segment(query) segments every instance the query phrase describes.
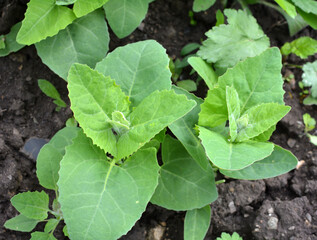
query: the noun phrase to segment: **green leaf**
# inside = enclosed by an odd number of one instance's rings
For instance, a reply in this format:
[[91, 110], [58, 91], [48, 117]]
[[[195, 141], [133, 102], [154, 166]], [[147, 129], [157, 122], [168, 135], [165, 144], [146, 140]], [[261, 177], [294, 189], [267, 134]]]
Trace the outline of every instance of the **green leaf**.
[[293, 3], [298, 7], [307, 13], [310, 13], [317, 14], [317, 1], [313, 0], [292, 0]]
[[103, 151], [95, 145], [81, 131], [72, 145], [67, 147], [66, 154], [61, 163], [60, 178], [58, 184], [60, 191], [60, 198], [61, 208], [67, 227], [69, 235], [71, 239], [117, 239], [131, 229], [131, 228], [140, 217], [154, 192], [158, 182], [158, 176], [159, 166], [157, 165], [156, 150], [152, 148], [139, 151], [125, 161], [121, 166], [117, 166], [113, 159], [111, 163]]
[[190, 44], [186, 44], [182, 49], [181, 52], [181, 56], [185, 56], [196, 50], [200, 47], [200, 44], [196, 43], [188, 43]]
[[309, 37], [301, 37], [297, 39], [289, 43], [290, 42], [285, 43], [282, 47], [281, 49], [281, 53], [284, 55], [288, 55], [292, 53], [297, 55], [298, 56], [303, 59], [305, 59], [309, 56], [314, 55], [316, 52], [317, 54], [317, 40], [315, 40]]
[[202, 126], [214, 127], [218, 126], [224, 122], [228, 119], [228, 113], [226, 103], [226, 92], [221, 88], [216, 87], [216, 88], [209, 90], [203, 104], [201, 106], [201, 111], [199, 114], [199, 120], [198, 124]]
[[294, 19], [297, 14], [295, 6], [286, 0], [275, 0], [275, 1], [281, 8], [285, 10], [288, 15]]
[[93, 138], [93, 143], [115, 156], [117, 155], [116, 142], [116, 137], [112, 131], [112, 126], [109, 121], [111, 119], [113, 111], [121, 111], [125, 117], [129, 112], [129, 103], [128, 99], [122, 91], [110, 77], [106, 77], [100, 73], [91, 69], [87, 66], [79, 64], [74, 64], [70, 70], [68, 78], [68, 84], [69, 96], [71, 103], [71, 108], [74, 113], [75, 119], [77, 120], [87, 136]]
[[6, 45], [5, 44], [5, 36], [4, 35], [0, 35], [0, 50], [1, 50], [5, 49]]
[[217, 82], [218, 78], [217, 74], [215, 73], [210, 64], [207, 64], [204, 60], [199, 57], [190, 57], [188, 60], [188, 62], [192, 67], [198, 74], [198, 75], [202, 77], [209, 89], [212, 89]]
[[63, 29], [72, 22], [76, 18], [71, 9], [64, 6], [55, 5], [55, 0], [32, 0], [28, 3], [28, 7], [20, 30], [17, 35], [17, 42], [21, 44], [28, 45], [38, 42], [48, 37], [56, 35], [59, 31]]
[[216, 240], [243, 240], [235, 231], [232, 235], [231, 237], [231, 235], [227, 233], [223, 233], [221, 234], [221, 238], [218, 237]]
[[164, 140], [162, 148], [162, 157], [163, 165], [160, 170], [159, 183], [151, 200], [152, 203], [168, 209], [179, 211], [190, 210], [203, 207], [216, 200], [218, 196], [214, 179], [213, 169], [209, 164], [204, 171], [193, 158], [189, 155], [180, 142], [167, 135]]
[[55, 101], [53, 102], [57, 104], [56, 105], [61, 107], [65, 107], [67, 106], [65, 102], [61, 99], [60, 95], [56, 89], [53, 84], [52, 84], [48, 81], [43, 79], [39, 79], [38, 81], [38, 85], [42, 92], [49, 97], [54, 99]]
[[59, 5], [69, 5], [73, 4], [78, 0], [56, 0], [56, 3], [54, 4]]
[[46, 233], [50, 233], [50, 232], [55, 230], [56, 226], [58, 225], [60, 221], [54, 218], [50, 218], [52, 219], [49, 219], [45, 225], [44, 232]]
[[291, 18], [286, 12], [282, 11], [283, 12], [280, 12], [285, 18], [287, 21], [289, 29], [290, 36], [293, 36], [301, 30], [307, 26], [307, 24], [304, 19], [303, 19], [301, 15], [298, 14], [295, 18]]
[[238, 11], [231, 9], [225, 9], [224, 13], [227, 17], [228, 24], [215, 27], [206, 33], [207, 39], [203, 43], [203, 45], [197, 53], [201, 57], [209, 62], [215, 63], [214, 65], [217, 70], [222, 73], [229, 67], [233, 67], [236, 63], [249, 57], [253, 57], [261, 53], [268, 48], [270, 44], [269, 39], [263, 32], [253, 16], [246, 13], [240, 10]]
[[203, 101], [199, 98], [192, 94], [191, 94], [184, 90], [177, 87], [173, 86], [173, 90], [178, 94], [182, 94], [186, 95], [187, 99], [190, 99], [195, 101], [197, 105], [189, 112], [187, 114], [170, 125], [168, 126], [173, 133], [183, 145], [187, 151], [202, 168], [206, 170], [208, 165], [208, 161], [206, 157], [205, 151], [200, 141], [196, 135], [194, 128], [198, 121], [198, 114], [200, 111], [200, 106]]
[[193, 11], [196, 12], [204, 11], [208, 9], [212, 6], [213, 6], [216, 1], [217, 0], [194, 0], [193, 5]]
[[47, 194], [43, 191], [39, 192], [35, 191], [37, 192], [28, 192], [20, 193], [11, 198], [11, 202], [14, 207], [22, 214], [26, 217], [29, 218], [37, 220], [43, 220], [47, 218], [47, 213], [49, 209], [48, 206], [49, 202], [49, 198]]
[[112, 52], [108, 54], [106, 58], [96, 65], [96, 70], [105, 75], [112, 77], [130, 99], [132, 106], [137, 106], [142, 100], [153, 92], [157, 90], [171, 89], [171, 74], [168, 68], [169, 63], [169, 59], [164, 48], [160, 44], [153, 40], [148, 40], [127, 45], [116, 49]]
[[148, 6], [151, 1], [147, 0], [110, 0], [104, 5], [104, 9], [106, 13], [106, 17], [111, 28], [118, 38], [122, 38], [126, 37], [131, 33], [139, 26], [141, 22], [145, 17], [148, 10]]
[[309, 115], [311, 114], [305, 113], [303, 116], [303, 120], [305, 127], [305, 132], [308, 132], [314, 129], [316, 125], [316, 120]]
[[63, 228], [63, 230], [64, 236], [69, 237], [68, 230], [67, 231], [67, 226], [66, 224]]
[[304, 12], [304, 11], [299, 8], [296, 8], [298, 12], [302, 17], [313, 29], [317, 30], [317, 14], [309, 13]]
[[313, 61], [315, 62], [304, 64], [302, 69], [303, 71], [302, 77], [302, 81], [305, 87], [311, 87], [311, 94], [313, 98], [317, 98], [317, 61]]
[[255, 137], [268, 130], [272, 127], [276, 125], [278, 121], [279, 121], [290, 111], [291, 107], [277, 104], [278, 103], [265, 103], [253, 107], [249, 109], [237, 120], [238, 130], [238, 134], [236, 140], [238, 142], [246, 141]]
[[64, 30], [60, 31], [57, 35], [40, 42], [36, 44], [37, 51], [43, 62], [53, 71], [65, 80], [66, 80], [69, 70], [73, 63], [79, 63], [86, 64], [91, 67], [94, 68], [97, 63], [105, 57], [108, 50], [109, 38], [107, 25], [104, 19], [104, 14], [102, 10], [98, 10], [77, 20], [76, 20]]
[[51, 234], [50, 234], [43, 232], [35, 232], [31, 233], [31, 239], [29, 240], [58, 240]]
[[250, 165], [255, 162], [263, 159], [271, 154], [273, 150], [274, 145], [271, 143], [250, 141], [239, 143], [234, 143], [228, 142], [226, 138], [219, 134], [215, 132], [209, 130], [203, 127], [199, 127], [200, 132], [199, 137], [202, 141], [203, 146], [205, 147], [206, 153], [212, 163], [216, 166], [221, 169], [230, 170], [239, 170], [244, 168]]
[[74, 5], [73, 10], [76, 16], [79, 18], [93, 11], [98, 8], [102, 7], [104, 4], [108, 2], [108, 0], [92, 0], [94, 1], [88, 0], [77, 0]]
[[216, 26], [218, 26], [225, 23], [225, 19], [224, 15], [219, 8], [216, 13], [216, 17], [217, 21], [215, 25]]
[[208, 205], [204, 207], [199, 209], [190, 210], [186, 212], [186, 214], [184, 224], [184, 240], [203, 240], [208, 230], [210, 224], [211, 210], [209, 205]]
[[4, 225], [5, 228], [16, 231], [27, 232], [31, 232], [35, 227], [39, 221], [37, 220], [28, 218], [21, 214], [17, 216], [6, 221]]
[[275, 102], [280, 104], [284, 104], [283, 99], [284, 92], [283, 87], [283, 81], [281, 73], [282, 64], [280, 52], [278, 48], [271, 48], [256, 57], [246, 59], [246, 60], [237, 64], [234, 68], [230, 69], [223, 75], [219, 77], [218, 82], [221, 88], [225, 89], [228, 86], [233, 86], [236, 90], [239, 96], [241, 113], [242, 114], [248, 109], [261, 103], [266, 103]]
[[295, 168], [298, 162], [296, 157], [290, 152], [276, 145], [275, 144], [272, 154], [262, 160], [258, 161], [247, 167], [241, 170], [235, 171], [220, 170], [221, 173], [229, 177], [238, 179], [253, 180], [271, 178], [286, 173]]
[[158, 133], [165, 127], [182, 117], [196, 106], [196, 102], [192, 100], [187, 100], [186, 96], [182, 95], [178, 95], [172, 90], [155, 91], [143, 100], [133, 111], [129, 116], [131, 126], [129, 131], [119, 137], [117, 144], [118, 158], [122, 158], [128, 156], [141, 147]]
[[73, 138], [77, 135], [79, 128], [73, 127], [66, 127], [56, 133], [50, 141], [49, 143], [42, 147], [38, 155], [37, 160], [37, 166], [36, 164], [37, 169], [36, 173], [40, 183], [42, 186], [48, 189], [57, 190], [58, 173], [60, 166], [60, 162], [63, 157], [65, 153], [65, 147], [71, 144]]
[[303, 102], [303, 104], [308, 105], [317, 105], [317, 99], [312, 97], [313, 96], [309, 96], [305, 98]]
[[197, 90], [197, 86], [195, 81], [191, 80], [184, 80], [180, 81], [177, 81], [176, 84], [178, 87], [182, 88], [187, 91], [189, 92], [193, 92]]
[[240, 108], [239, 97], [237, 91], [232, 87], [227, 86], [226, 89], [226, 101], [228, 112], [229, 125], [230, 135], [231, 138], [230, 139], [231, 142], [235, 141], [236, 138], [238, 133], [238, 126], [239, 128], [238, 122], [237, 122], [240, 116]]
[[[0, 57], [6, 56], [13, 52], [16, 52], [25, 46], [16, 42], [16, 38], [17, 34], [20, 29], [21, 25], [21, 22], [19, 22], [12, 27], [9, 33], [4, 36], [3, 35], [5, 48], [0, 49]], [[1, 38], [0, 41], [2, 41]]]
[[274, 125], [271, 127], [270, 128], [259, 135], [249, 140], [259, 141], [262, 142], [269, 141], [271, 136], [272, 136], [273, 133], [276, 129], [276, 125]]
[[307, 134], [307, 135], [309, 138], [310, 142], [316, 146], [317, 146], [317, 136], [311, 135], [312, 134]]

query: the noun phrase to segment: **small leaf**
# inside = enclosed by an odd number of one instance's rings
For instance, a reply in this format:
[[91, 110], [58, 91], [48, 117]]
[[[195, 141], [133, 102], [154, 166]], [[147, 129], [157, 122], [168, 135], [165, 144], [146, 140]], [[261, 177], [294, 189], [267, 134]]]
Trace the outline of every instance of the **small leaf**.
[[18, 43], [17, 44], [16, 38], [18, 31], [19, 31], [22, 24], [23, 23], [19, 22], [12, 27], [9, 33], [4, 36], [0, 37], [0, 42], [4, 41], [3, 43], [5, 46], [5, 48], [0, 49], [0, 57], [6, 56], [13, 52], [16, 52], [25, 46]]
[[17, 42], [21, 44], [30, 45], [34, 43], [38, 42], [48, 37], [56, 35], [59, 31], [63, 29], [72, 22], [76, 18], [72, 10], [64, 6], [55, 5], [55, 0], [44, 0], [46, 1], [38, 0], [32, 0], [28, 3], [28, 7], [20, 30], [17, 35]]
[[31, 232], [35, 227], [39, 221], [34, 219], [28, 218], [21, 214], [17, 216], [8, 220], [5, 222], [4, 227], [11, 230], [25, 232]]
[[67, 231], [67, 226], [66, 224], [63, 228], [63, 232], [65, 237], [69, 237], [68, 230]]
[[184, 240], [203, 240], [208, 230], [210, 224], [211, 210], [209, 205], [208, 205], [204, 207], [199, 209], [190, 210], [186, 212], [186, 214], [184, 224]]
[[292, 0], [293, 3], [298, 7], [307, 13], [312, 13], [317, 15], [317, 2], [314, 0]]
[[230, 234], [226, 233], [222, 233], [220, 239], [219, 237], [215, 240], [243, 240], [235, 231], [232, 235], [232, 237]]
[[56, 218], [52, 218], [50, 219], [49, 219], [45, 225], [44, 232], [46, 233], [50, 233], [50, 232], [55, 230], [55, 229], [59, 223], [59, 220], [55, 219]]
[[192, 67], [198, 74], [198, 75], [202, 77], [209, 89], [212, 89], [217, 82], [218, 78], [217, 74], [215, 73], [210, 64], [208, 64], [203, 60], [199, 57], [190, 57], [188, 60], [188, 62]]
[[237, 179], [253, 180], [270, 178], [278, 176], [282, 174], [286, 173], [295, 168], [298, 162], [297, 158], [290, 152], [276, 145], [275, 144], [272, 154], [262, 160], [258, 161], [247, 167], [241, 170], [233, 171], [224, 170], [220, 170], [221, 173], [229, 177]]
[[239, 119], [240, 115], [240, 104], [239, 97], [237, 91], [232, 87], [228, 87], [227, 85], [226, 90], [226, 100], [228, 112], [229, 125], [230, 135], [231, 138], [230, 139], [231, 142], [234, 142], [237, 136], [238, 132], [238, 124], [237, 120]]
[[181, 81], [177, 81], [176, 84], [177, 86], [186, 90], [189, 92], [193, 92], [197, 90], [197, 86], [195, 81], [191, 80], [183, 80]]
[[212, 163], [216, 166], [221, 169], [230, 170], [239, 170], [244, 168], [250, 165], [255, 162], [263, 159], [271, 154], [273, 150], [274, 145], [271, 143], [250, 141], [239, 143], [233, 143], [229, 142], [221, 135], [217, 133], [202, 127], [198, 127], [200, 132], [199, 137], [202, 141], [203, 146], [205, 147], [206, 153]]
[[305, 127], [305, 132], [306, 132], [310, 131], [314, 129], [316, 125], [316, 120], [309, 115], [311, 114], [305, 113], [303, 116], [303, 120]]
[[49, 97], [52, 98], [57, 101], [58, 105], [58, 106], [62, 107], [66, 107], [67, 106], [65, 102], [61, 99], [60, 95], [56, 89], [53, 84], [52, 84], [48, 81], [43, 79], [39, 79], [38, 81], [38, 85], [42, 92]]
[[[251, 139], [270, 129], [272, 126], [276, 125], [278, 121], [279, 121], [292, 109], [288, 106], [281, 105], [276, 103], [265, 103], [256, 106], [249, 109], [237, 120], [238, 130], [238, 134], [236, 140], [238, 142], [247, 141], [245, 140]], [[242, 123], [241, 119], [246, 119], [246, 123]]]
[[225, 23], [225, 19], [224, 15], [219, 8], [216, 13], [216, 18], [217, 22], [216, 22], [215, 26], [218, 26]]
[[144, 150], [140, 150], [128, 159], [120, 166], [116, 165], [113, 160], [111, 164], [104, 151], [94, 145], [90, 139], [80, 132], [73, 144], [67, 148], [66, 154], [61, 163], [60, 178], [58, 184], [60, 192], [59, 200], [61, 204], [61, 208], [67, 227], [71, 239], [117, 239], [122, 235], [129, 231], [144, 211], [158, 183], [158, 176], [159, 166], [157, 165], [156, 152], [155, 148], [149, 148]]
[[101, 7], [106, 3], [109, 1], [107, 0], [93, 0], [95, 1], [87, 0], [76, 0], [75, 4], [74, 5], [73, 10], [77, 18], [79, 18]]
[[47, 213], [49, 209], [48, 206], [49, 202], [49, 198], [47, 194], [43, 191], [39, 192], [28, 192], [20, 193], [11, 198], [11, 202], [14, 207], [22, 214], [26, 217], [29, 218], [37, 220], [43, 220], [47, 218]]
[[309, 138], [312, 144], [315, 144], [313, 145], [317, 146], [317, 136], [311, 135], [312, 134], [307, 134], [307, 135]]
[[119, 38], [123, 38], [127, 36], [135, 30], [139, 26], [141, 22], [145, 17], [148, 10], [148, 6], [151, 1], [149, 0], [128, 0], [130, 1], [122, 0], [110, 0], [104, 5], [104, 9], [106, 13], [106, 17], [110, 26], [113, 31]]
[[216, 200], [218, 196], [214, 179], [213, 169], [209, 164], [205, 170], [202, 169], [193, 158], [189, 155], [180, 142], [167, 135], [164, 140], [162, 148], [162, 157], [163, 165], [160, 170], [159, 183], [151, 200], [151, 202], [165, 208], [178, 211], [189, 210], [202, 207]]
[[196, 104], [196, 102], [192, 100], [187, 100], [186, 96], [182, 95], [178, 95], [172, 90], [155, 91], [143, 100], [133, 111], [129, 116], [131, 125], [130, 130], [119, 137], [117, 144], [118, 158], [123, 158], [131, 154], [141, 147], [164, 128], [180, 118], [190, 111]]
[[72, 139], [78, 135], [79, 128], [73, 127], [66, 127], [56, 133], [50, 141], [49, 143], [42, 147], [39, 154], [37, 158], [37, 166], [36, 164], [37, 169], [36, 171], [40, 184], [44, 187], [48, 189], [57, 190], [58, 173], [60, 166], [60, 162], [63, 157], [65, 153], [65, 148], [72, 143]]
[[295, 17], [297, 14], [295, 6], [286, 0], [275, 0], [276, 4], [277, 2], [278, 4], [281, 8], [285, 10], [290, 17], [295, 18]]
[[108, 50], [109, 39], [110, 41], [107, 25], [105, 21], [103, 11], [100, 9], [81, 18], [77, 19], [71, 24], [54, 36], [46, 39], [40, 42], [35, 45], [39, 56], [48, 67], [66, 81], [69, 70], [73, 63], [79, 63], [86, 64], [92, 68], [94, 68], [97, 62], [101, 61], [105, 57]]
[[51, 234], [50, 234], [43, 232], [35, 232], [31, 233], [31, 239], [29, 240], [58, 240]]
[[200, 47], [200, 44], [196, 43], [190, 43], [186, 45], [182, 48], [181, 52], [181, 56], [183, 56], [187, 55], [192, 52], [196, 50]]
[[281, 53], [284, 55], [288, 55], [292, 53], [297, 55], [298, 56], [303, 59], [305, 59], [309, 56], [314, 55], [316, 52], [317, 54], [317, 40], [315, 40], [309, 37], [301, 37], [289, 43], [288, 42], [283, 45], [281, 49]]
[[317, 61], [312, 62], [314, 63], [307, 63], [303, 65], [303, 68], [302, 81], [305, 87], [311, 87], [311, 94], [313, 98], [317, 98]]
[[239, 61], [246, 59], [248, 57], [253, 57], [261, 53], [268, 48], [270, 44], [267, 36], [263, 32], [253, 16], [246, 13], [240, 10], [238, 11], [231, 9], [225, 9], [224, 13], [227, 17], [228, 25], [223, 24], [217, 27], [213, 27], [210, 31], [206, 33], [207, 39], [203, 43], [203, 45], [197, 53], [201, 57], [209, 62], [215, 63], [214, 66], [218, 71], [219, 73], [223, 73], [227, 68], [232, 67]]
[[187, 151], [204, 170], [206, 170], [209, 163], [206, 157], [205, 151], [196, 133], [194, 128], [198, 121], [198, 114], [200, 111], [200, 106], [203, 101], [199, 98], [194, 95], [189, 93], [186, 91], [175, 86], [173, 86], [173, 90], [178, 94], [182, 94], [186, 95], [187, 99], [190, 99], [195, 101], [197, 105], [189, 112], [187, 114], [170, 125], [169, 126], [170, 129], [177, 138], [183, 145]]
[[213, 6], [216, 1], [217, 0], [194, 0], [193, 5], [193, 11], [196, 12], [204, 11], [208, 9], [212, 6]]
[[127, 46], [116, 48], [113, 52], [109, 53], [105, 59], [104, 59], [96, 65], [96, 70], [106, 76], [110, 76], [129, 98], [133, 107], [135, 107], [146, 97], [156, 90], [171, 90], [171, 74], [168, 68], [169, 64], [169, 59], [164, 48], [157, 42], [153, 40], [148, 40], [126, 45]]
[[309, 96], [307, 97], [303, 100], [303, 104], [308, 105], [317, 105], [317, 99], [312, 97], [313, 96]]

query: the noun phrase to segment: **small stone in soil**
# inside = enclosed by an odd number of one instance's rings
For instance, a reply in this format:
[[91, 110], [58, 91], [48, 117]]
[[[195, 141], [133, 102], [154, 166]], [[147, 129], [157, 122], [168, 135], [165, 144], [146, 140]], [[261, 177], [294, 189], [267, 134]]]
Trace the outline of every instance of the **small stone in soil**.
[[232, 213], [236, 212], [236, 208], [234, 203], [232, 200], [231, 203], [230, 201], [228, 205], [230, 212], [231, 213]]
[[296, 140], [292, 138], [289, 138], [287, 142], [288, 146], [291, 148], [293, 148], [295, 146], [296, 142]]
[[268, 224], [268, 228], [271, 229], [277, 229], [278, 221], [279, 220], [275, 217], [270, 217], [267, 223]]

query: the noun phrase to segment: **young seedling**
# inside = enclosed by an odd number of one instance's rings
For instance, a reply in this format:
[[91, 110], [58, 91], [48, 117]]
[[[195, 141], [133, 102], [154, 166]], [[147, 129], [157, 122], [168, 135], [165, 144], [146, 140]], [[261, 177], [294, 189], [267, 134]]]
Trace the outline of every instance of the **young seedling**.
[[303, 121], [305, 126], [305, 130], [304, 130], [306, 135], [310, 140], [311, 143], [315, 145], [317, 145], [317, 136], [316, 136], [309, 134], [309, 131], [313, 131], [311, 130], [315, 129], [316, 123], [315, 119], [311, 117], [308, 113], [305, 113], [303, 116]]

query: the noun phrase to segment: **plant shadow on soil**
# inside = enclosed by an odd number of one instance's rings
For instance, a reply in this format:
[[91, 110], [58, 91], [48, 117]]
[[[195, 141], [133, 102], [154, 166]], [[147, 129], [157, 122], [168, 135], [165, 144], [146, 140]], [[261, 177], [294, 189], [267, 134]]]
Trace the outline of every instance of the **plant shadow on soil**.
[[[219, 199], [211, 205], [212, 209], [211, 225], [205, 239], [215, 239], [223, 232], [238, 232], [245, 240], [260, 239], [296, 239], [317, 240], [317, 150], [303, 134], [302, 114], [307, 113], [317, 119], [316, 106], [306, 106], [301, 103], [300, 90], [297, 83], [301, 78], [301, 71], [297, 69], [283, 69], [283, 73], [291, 70], [295, 75], [296, 82], [285, 83], [285, 103], [293, 107], [291, 111], [278, 125], [272, 138], [273, 142], [292, 151], [303, 164], [299, 169], [272, 179], [255, 181], [244, 181], [227, 179], [226, 183], [218, 185]], [[64, 124], [71, 115], [69, 108], [56, 112], [52, 100], [42, 94], [37, 85], [37, 79], [41, 78], [49, 80], [57, 87], [63, 99], [67, 100], [66, 82], [59, 78], [46, 67], [37, 56], [35, 48], [32, 46], [0, 59], [0, 222], [0, 240], [9, 239], [30, 239], [30, 234], [11, 231], [2, 227], [5, 221], [15, 216], [18, 212], [10, 205], [10, 198], [20, 192], [42, 190], [37, 180], [35, 170], [35, 161], [24, 155], [20, 150], [30, 137], [50, 139]], [[129, 43], [147, 39], [155, 39], [167, 49], [167, 53], [173, 58], [180, 57], [180, 49], [189, 42], [200, 42], [204, 35], [215, 23], [215, 12], [219, 6], [215, 6], [206, 12], [194, 15], [198, 25], [192, 27], [189, 23], [188, 12], [191, 8], [191, 1], [175, 0], [157, 0], [151, 4], [146, 19], [132, 35], [120, 40], [111, 33], [110, 49]], [[183, 224], [185, 212], [172, 212], [150, 204], [145, 213], [128, 234], [119, 239], [125, 240], [162, 239], [183, 240]], [[262, 6], [252, 6], [251, 10], [266, 34], [270, 37], [272, 45], [280, 47], [283, 43], [305, 35], [317, 39], [317, 33], [308, 27], [293, 37], [289, 37], [286, 23], [282, 16], [272, 10]], [[6, 0], [0, 4], [0, 34], [7, 33], [11, 26], [22, 19], [27, 0]], [[293, 64], [302, 64], [305, 62], [292, 55], [287, 61]], [[207, 91], [202, 82], [199, 86], [199, 95], [203, 96]], [[64, 239], [60, 226], [55, 235], [59, 240]], [[311, 61], [315, 60], [316, 56], [309, 59]], [[41, 230], [43, 225], [36, 227]], [[186, 73], [182, 77], [187, 79]]]

